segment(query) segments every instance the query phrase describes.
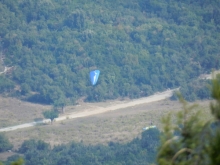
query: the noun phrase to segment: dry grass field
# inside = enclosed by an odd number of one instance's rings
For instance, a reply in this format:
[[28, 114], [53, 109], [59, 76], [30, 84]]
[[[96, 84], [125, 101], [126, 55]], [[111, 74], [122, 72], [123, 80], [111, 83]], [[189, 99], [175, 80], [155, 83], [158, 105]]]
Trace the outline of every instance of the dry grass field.
[[29, 103], [27, 102], [23, 102], [17, 99], [13, 98], [6, 98], [0, 97], [0, 128], [21, 124], [43, 118], [42, 112], [49, 109], [51, 107], [42, 105]]
[[[41, 125], [34, 127], [15, 130], [16, 131], [6, 132], [5, 134], [14, 146], [14, 150], [18, 149], [24, 140], [33, 139], [46, 141], [52, 145], [56, 145], [71, 142], [69, 141], [81, 142], [88, 144], [97, 144], [99, 143], [106, 144], [111, 141], [123, 143], [128, 142], [137, 137], [140, 137], [142, 132], [142, 128], [150, 125], [151, 120], [155, 126], [162, 128], [161, 118], [170, 112], [173, 114], [181, 109], [181, 104], [177, 101], [165, 100], [146, 104], [135, 105], [137, 106], [117, 110], [91, 116], [81, 118], [65, 120], [60, 122], [54, 122], [53, 124]], [[43, 119], [42, 112], [52, 107], [47, 106], [22, 102], [13, 98], [0, 98], [0, 128], [24, 123], [33, 121], [42, 117]], [[83, 109], [102, 107], [107, 107], [111, 105], [115, 105], [128, 102], [129, 100], [120, 101], [116, 101], [97, 103], [85, 103], [81, 102], [80, 105], [66, 107], [66, 113], [85, 110]], [[201, 101], [203, 102], [198, 102], [199, 106], [197, 109], [203, 109], [203, 113], [202, 117], [206, 119], [210, 118], [209, 111], [209, 101]]]

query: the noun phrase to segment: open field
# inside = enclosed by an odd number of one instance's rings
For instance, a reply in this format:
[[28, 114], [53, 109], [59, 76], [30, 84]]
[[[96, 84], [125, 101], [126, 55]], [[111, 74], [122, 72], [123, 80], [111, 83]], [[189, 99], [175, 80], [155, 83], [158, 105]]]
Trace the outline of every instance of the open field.
[[[147, 104], [142, 104], [126, 108], [86, 117], [66, 120], [59, 122], [55, 122], [51, 125], [40, 125], [35, 127], [27, 128], [5, 133], [8, 138], [14, 145], [14, 149], [16, 149], [21, 145], [24, 140], [32, 139], [44, 140], [52, 145], [56, 145], [72, 141], [79, 142], [83, 142], [86, 144], [95, 144], [99, 143], [106, 144], [111, 141], [120, 142], [122, 143], [130, 141], [136, 137], [140, 137], [142, 132], [142, 128], [148, 126], [151, 121], [161, 129], [161, 118], [170, 112], [172, 113], [180, 110], [181, 106], [178, 101], [164, 100]], [[6, 117], [7, 125], [14, 125], [32, 121], [37, 118], [42, 118], [42, 111], [51, 108], [48, 106], [38, 105], [19, 101], [15, 99], [8, 98], [10, 99], [1, 98], [2, 102], [1, 103], [0, 115], [1, 127], [4, 122], [2, 118]], [[88, 108], [107, 107], [114, 105], [120, 104], [123, 102], [128, 103], [129, 99], [124, 101], [117, 101], [97, 103], [81, 103], [80, 106], [70, 106], [66, 108], [66, 113], [81, 111]], [[209, 101], [202, 101], [197, 109], [207, 109], [203, 111], [206, 115], [209, 111]], [[3, 112], [7, 109], [7, 113]], [[9, 113], [14, 115], [8, 115]]]
[[[71, 111], [67, 113], [62, 114], [57, 118], [54, 119], [54, 121], [58, 122], [69, 119], [73, 119], [83, 117], [87, 117], [92, 115], [96, 115], [102, 113], [108, 112], [110, 111], [114, 111], [119, 109], [123, 109], [136, 106], [137, 105], [155, 102], [156, 101], [160, 101], [168, 98], [172, 96], [174, 91], [179, 89], [172, 89], [174, 90], [169, 90], [149, 96], [138, 99], [124, 101], [116, 102], [114, 100], [113, 104], [109, 104], [99, 105], [90, 104], [90, 106], [86, 108], [85, 107], [82, 109], [77, 111]], [[26, 123], [8, 127], [0, 128], [0, 132], [4, 132], [13, 131], [18, 129], [22, 129], [35, 126], [40, 124], [44, 124], [52, 121], [49, 119], [45, 119], [36, 121], [36, 118], [34, 122], [32, 122]], [[89, 105], [88, 103], [85, 105]]]
[[42, 112], [51, 108], [48, 106], [37, 104], [27, 103], [29, 102], [23, 102], [14, 98], [6, 98], [0, 97], [0, 128], [21, 124], [32, 121], [38, 120], [43, 118]]

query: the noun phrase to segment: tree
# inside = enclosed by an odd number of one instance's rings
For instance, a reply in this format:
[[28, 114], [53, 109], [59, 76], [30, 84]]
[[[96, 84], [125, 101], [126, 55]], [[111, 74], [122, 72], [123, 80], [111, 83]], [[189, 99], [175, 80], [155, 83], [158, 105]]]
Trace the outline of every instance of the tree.
[[25, 140], [19, 149], [19, 153], [23, 154], [27, 153], [31, 150], [36, 149], [34, 150], [48, 151], [50, 149], [50, 145], [40, 140], [36, 141], [35, 139], [30, 139], [32, 140]]
[[30, 92], [30, 88], [28, 84], [24, 83], [22, 84], [21, 85], [21, 94], [24, 95], [28, 94]]
[[11, 163], [11, 165], [24, 165], [24, 160], [21, 158], [19, 158], [19, 159]]
[[148, 130], [143, 132], [142, 134], [141, 145], [142, 147], [147, 149], [148, 150], [153, 152], [156, 151], [156, 147], [157, 148], [159, 143], [159, 139], [160, 131], [156, 128], [152, 128]]
[[65, 113], [66, 100], [65, 96], [60, 96], [60, 98], [59, 99], [54, 101], [54, 105], [53, 103], [54, 109], [62, 108], [60, 109], [62, 109], [62, 113]]
[[220, 74], [218, 74], [216, 78], [216, 79], [213, 80], [212, 85], [212, 96], [215, 100], [215, 103], [211, 103], [211, 112], [214, 117], [214, 120], [212, 124], [215, 126], [213, 131], [210, 137], [210, 146], [208, 149], [208, 154], [210, 158], [211, 163], [209, 164], [213, 165], [220, 164]]
[[193, 164], [198, 165], [208, 164], [215, 165], [220, 164], [220, 75], [218, 75], [216, 79], [213, 79], [211, 91], [214, 102], [211, 103], [210, 107], [213, 119], [206, 122], [203, 122], [200, 117], [200, 111], [194, 111], [196, 104], [189, 106], [185, 100], [179, 95], [180, 101], [183, 105], [183, 110], [177, 114], [177, 120], [176, 125], [172, 125], [171, 120], [171, 115], [163, 119], [164, 125], [164, 131], [161, 138], [161, 145], [160, 145], [157, 157], [157, 161], [159, 165], [174, 165], [178, 164], [185, 165]]
[[14, 87], [15, 86], [13, 81], [12, 81], [5, 76], [4, 75], [0, 75], [0, 93], [6, 92], [10, 92]]
[[13, 148], [13, 146], [9, 141], [6, 136], [2, 133], [0, 133], [0, 152], [3, 152], [9, 150]]
[[44, 117], [52, 120], [51, 121], [52, 123], [54, 119], [58, 117], [59, 113], [58, 115], [58, 111], [54, 110], [49, 110], [51, 111], [47, 111], [43, 112]]

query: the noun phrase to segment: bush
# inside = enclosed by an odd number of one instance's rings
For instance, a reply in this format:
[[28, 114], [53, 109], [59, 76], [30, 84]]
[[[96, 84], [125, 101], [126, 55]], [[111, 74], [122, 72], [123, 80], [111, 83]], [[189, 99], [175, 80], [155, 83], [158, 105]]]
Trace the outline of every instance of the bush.
[[3, 152], [9, 150], [13, 148], [13, 145], [12, 145], [4, 134], [0, 133], [0, 152]]

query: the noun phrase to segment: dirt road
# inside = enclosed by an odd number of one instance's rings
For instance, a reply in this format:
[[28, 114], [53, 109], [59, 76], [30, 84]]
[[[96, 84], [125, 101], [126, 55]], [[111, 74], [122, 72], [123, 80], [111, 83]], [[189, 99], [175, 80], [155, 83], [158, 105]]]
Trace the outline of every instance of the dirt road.
[[[89, 116], [98, 114], [110, 111], [112, 111], [129, 107], [133, 107], [133, 106], [142, 104], [151, 103], [151, 102], [163, 100], [172, 96], [174, 90], [167, 90], [167, 91], [160, 93], [158, 93], [154, 95], [147, 97], [142, 98], [140, 99], [136, 99], [131, 101], [120, 103], [116, 105], [111, 106], [103, 108], [104, 107], [95, 107], [92, 109], [88, 109], [81, 112], [73, 113], [65, 115], [55, 119], [55, 121], [61, 121], [63, 120], [76, 118]], [[176, 88], [175, 90], [177, 90]]]
[[[83, 111], [66, 114], [54, 119], [55, 123], [56, 122], [68, 119], [72, 119], [81, 117], [85, 117], [98, 114], [103, 113], [110, 111], [114, 111], [119, 109], [123, 109], [128, 107], [132, 107], [137, 105], [149, 103], [157, 101], [163, 100], [172, 96], [174, 91], [178, 90], [178, 88], [172, 90], [168, 90], [164, 92], [155, 94], [151, 96], [138, 99], [135, 99], [127, 102], [123, 102], [118, 104], [106, 107], [95, 107], [83, 110]], [[39, 124], [49, 123], [52, 121], [49, 119], [44, 119], [44, 120], [36, 122], [27, 123], [15, 126], [8, 127], [0, 129], [0, 132], [6, 132], [24, 128], [35, 126]]]

